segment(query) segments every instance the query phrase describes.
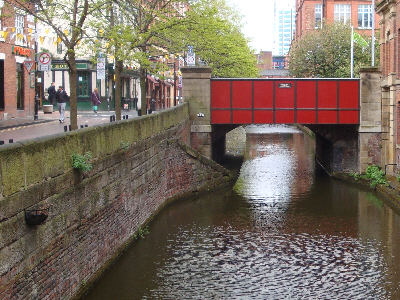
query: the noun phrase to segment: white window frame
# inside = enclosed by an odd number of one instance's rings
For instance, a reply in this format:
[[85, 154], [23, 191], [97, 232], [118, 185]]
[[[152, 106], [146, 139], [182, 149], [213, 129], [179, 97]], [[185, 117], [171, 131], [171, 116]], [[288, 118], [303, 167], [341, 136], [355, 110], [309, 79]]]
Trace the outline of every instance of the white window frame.
[[[362, 4], [358, 5], [358, 28], [363, 29], [371, 29], [372, 27], [372, 5], [366, 4]], [[360, 15], [361, 17], [361, 26], [360, 23]]]
[[315, 28], [322, 28], [322, 4], [315, 4], [315, 14], [314, 18], [315, 22]]
[[351, 22], [351, 5], [349, 4], [335, 4], [334, 7], [334, 17], [335, 21], [340, 21], [338, 22], [346, 23]]

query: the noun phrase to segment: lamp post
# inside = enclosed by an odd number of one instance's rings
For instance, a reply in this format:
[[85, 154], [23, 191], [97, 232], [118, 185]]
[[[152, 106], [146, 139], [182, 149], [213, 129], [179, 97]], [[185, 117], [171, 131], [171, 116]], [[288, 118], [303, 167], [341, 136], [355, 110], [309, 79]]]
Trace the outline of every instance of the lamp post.
[[176, 73], [176, 63], [175, 58], [173, 63], [167, 63], [168, 66], [172, 66], [174, 71], [173, 75], [174, 77], [174, 106], [178, 105], [177, 104], [177, 100], [176, 102], [177, 97], [176, 92], [177, 91], [176, 84], [176, 78], [177, 80]]

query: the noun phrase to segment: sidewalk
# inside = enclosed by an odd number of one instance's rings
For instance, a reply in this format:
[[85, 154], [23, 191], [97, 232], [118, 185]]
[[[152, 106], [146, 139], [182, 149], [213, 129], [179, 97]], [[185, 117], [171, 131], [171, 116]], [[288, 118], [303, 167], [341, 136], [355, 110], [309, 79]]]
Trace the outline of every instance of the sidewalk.
[[[0, 131], [2, 130], [14, 128], [23, 127], [39, 124], [58, 121], [59, 117], [59, 113], [56, 109], [52, 114], [46, 114], [39, 110], [38, 120], [33, 120], [33, 117], [17, 118], [13, 118], [5, 120], [0, 120]], [[96, 114], [92, 111], [78, 111], [78, 123], [84, 121], [84, 119], [88, 118], [109, 117], [115, 115], [115, 111], [100, 111]], [[126, 111], [122, 110], [121, 115], [128, 115], [128, 119], [129, 118], [137, 117], [137, 111], [135, 110]], [[69, 124], [70, 115], [70, 111], [65, 111], [65, 120], [66, 120], [65, 124]]]
[[[2, 144], [14, 143], [28, 140], [50, 135], [64, 133], [70, 123], [70, 111], [65, 111], [65, 123], [59, 124], [59, 112], [55, 111], [50, 114], [45, 114], [41, 110], [38, 115], [38, 120], [34, 121], [33, 116], [28, 118], [14, 118], [7, 120], [0, 120], [0, 148]], [[101, 124], [110, 123], [110, 117], [115, 115], [115, 111], [99, 111], [97, 114], [92, 111], [78, 111], [78, 130], [83, 127], [92, 127]], [[130, 119], [137, 117], [137, 110], [123, 111], [121, 113], [121, 117], [127, 115], [129, 120]]]

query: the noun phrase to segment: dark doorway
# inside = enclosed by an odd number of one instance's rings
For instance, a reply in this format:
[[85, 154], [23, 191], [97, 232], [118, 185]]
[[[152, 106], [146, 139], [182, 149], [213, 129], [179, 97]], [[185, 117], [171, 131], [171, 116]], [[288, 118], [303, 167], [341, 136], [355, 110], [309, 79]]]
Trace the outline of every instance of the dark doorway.
[[19, 110], [23, 110], [24, 108], [24, 76], [23, 65], [19, 63], [17, 63], [17, 109]]

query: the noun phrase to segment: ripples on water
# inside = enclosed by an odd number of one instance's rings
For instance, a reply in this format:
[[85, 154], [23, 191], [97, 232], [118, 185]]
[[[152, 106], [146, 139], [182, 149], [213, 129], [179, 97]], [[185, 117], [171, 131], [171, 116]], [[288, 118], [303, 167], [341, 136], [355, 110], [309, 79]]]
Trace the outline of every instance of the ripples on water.
[[147, 239], [136, 244], [99, 283], [87, 299], [400, 299], [399, 284], [400, 221], [397, 215], [372, 194], [324, 177], [316, 176], [314, 172], [313, 144], [298, 131], [289, 127], [253, 127], [248, 128], [248, 144], [246, 156], [235, 190], [212, 194], [193, 202], [183, 202], [166, 209], [151, 226], [151, 234]]

